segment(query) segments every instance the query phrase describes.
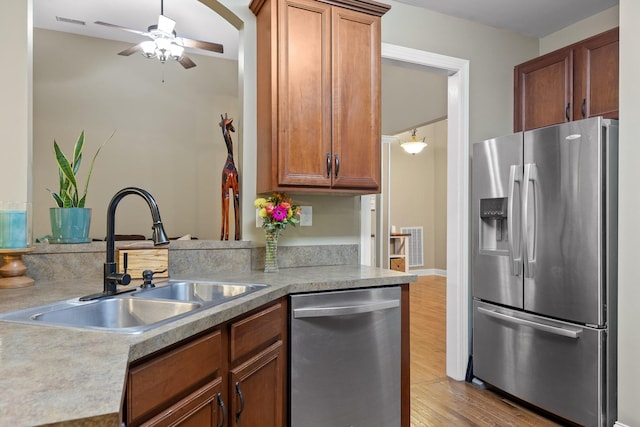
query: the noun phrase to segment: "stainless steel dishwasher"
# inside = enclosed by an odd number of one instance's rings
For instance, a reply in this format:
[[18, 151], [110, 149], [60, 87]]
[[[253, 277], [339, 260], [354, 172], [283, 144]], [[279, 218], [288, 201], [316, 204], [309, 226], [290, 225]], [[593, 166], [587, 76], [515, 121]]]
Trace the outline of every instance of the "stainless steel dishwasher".
[[401, 389], [400, 382], [401, 362], [400, 358], [401, 328], [400, 287], [377, 288], [292, 295], [290, 321], [290, 427], [391, 427], [400, 425]]

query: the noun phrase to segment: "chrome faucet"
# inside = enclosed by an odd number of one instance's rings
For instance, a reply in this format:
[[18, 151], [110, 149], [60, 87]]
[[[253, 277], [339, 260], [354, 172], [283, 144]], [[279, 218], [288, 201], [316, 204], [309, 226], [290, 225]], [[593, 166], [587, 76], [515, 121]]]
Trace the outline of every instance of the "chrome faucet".
[[115, 213], [118, 203], [126, 196], [130, 194], [136, 194], [143, 198], [149, 206], [153, 220], [152, 232], [152, 238], [155, 246], [164, 245], [170, 243], [164, 230], [157, 204], [151, 194], [145, 190], [137, 187], [127, 187], [117, 192], [113, 197], [108, 205], [107, 218], [106, 257], [106, 261], [104, 265], [104, 277], [103, 292], [86, 296], [79, 299], [83, 301], [91, 300], [119, 293], [117, 289], [117, 285], [128, 285], [132, 279], [128, 273], [117, 273], [117, 265], [115, 261]]

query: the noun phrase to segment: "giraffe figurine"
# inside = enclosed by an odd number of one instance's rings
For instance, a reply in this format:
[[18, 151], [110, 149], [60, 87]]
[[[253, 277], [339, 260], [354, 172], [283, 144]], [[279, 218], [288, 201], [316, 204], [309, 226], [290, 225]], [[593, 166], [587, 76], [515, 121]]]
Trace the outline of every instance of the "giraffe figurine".
[[221, 121], [218, 125], [221, 127], [228, 154], [222, 173], [222, 183], [221, 187], [222, 205], [222, 213], [221, 240], [228, 240], [229, 236], [229, 203], [230, 191], [233, 191], [234, 205], [235, 233], [235, 240], [240, 240], [240, 211], [239, 207], [240, 201], [238, 172], [235, 166], [233, 158], [233, 147], [230, 132], [235, 132], [232, 122], [234, 120], [227, 117], [227, 113], [225, 113], [224, 118], [221, 114]]

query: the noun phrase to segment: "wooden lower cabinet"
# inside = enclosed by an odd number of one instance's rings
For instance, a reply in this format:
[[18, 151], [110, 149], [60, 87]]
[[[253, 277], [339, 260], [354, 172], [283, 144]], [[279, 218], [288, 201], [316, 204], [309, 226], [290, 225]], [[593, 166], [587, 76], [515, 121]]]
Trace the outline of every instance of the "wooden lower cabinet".
[[283, 382], [284, 364], [283, 342], [279, 341], [266, 350], [231, 370], [229, 383], [230, 389], [229, 393], [232, 397], [230, 401], [230, 426], [261, 427], [282, 427], [284, 423], [283, 411], [284, 403], [284, 386]]
[[284, 427], [285, 422], [286, 344], [286, 299], [282, 299], [217, 327], [196, 337], [132, 364], [129, 369], [122, 416], [122, 420], [127, 427], [143, 426], [218, 427], [247, 426]]
[[204, 427], [221, 427], [226, 426], [227, 414], [227, 410], [222, 395], [222, 379], [220, 377], [213, 381], [192, 394], [181, 400], [162, 413], [141, 425], [145, 427], [158, 426]]

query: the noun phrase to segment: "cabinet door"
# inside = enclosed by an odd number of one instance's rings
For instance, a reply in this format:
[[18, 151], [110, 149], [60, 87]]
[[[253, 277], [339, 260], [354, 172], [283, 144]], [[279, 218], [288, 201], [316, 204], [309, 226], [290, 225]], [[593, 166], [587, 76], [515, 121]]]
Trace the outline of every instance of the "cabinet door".
[[182, 399], [201, 387], [219, 377], [222, 364], [222, 337], [220, 329], [216, 329], [212, 332], [178, 347], [164, 354], [130, 368], [127, 378], [127, 387], [125, 403], [126, 415], [126, 422], [128, 426], [136, 426], [171, 407]]
[[381, 45], [380, 36], [380, 18], [359, 12], [335, 7], [332, 10], [332, 64], [333, 86], [333, 118], [332, 122], [333, 138], [333, 160], [332, 184], [334, 188], [346, 188], [379, 190], [380, 182], [381, 127], [380, 80]]
[[229, 425], [233, 427], [237, 426], [252, 427], [258, 426], [263, 427], [282, 427], [284, 423], [283, 410], [284, 406], [283, 371], [284, 367], [283, 358], [282, 341], [278, 341], [270, 347], [229, 372], [229, 394], [230, 398]]
[[227, 411], [225, 404], [222, 398], [222, 378], [218, 378], [192, 394], [183, 399], [162, 413], [147, 422], [142, 424], [143, 427], [159, 426], [202, 427], [222, 427], [226, 425]]
[[572, 120], [573, 112], [571, 105], [573, 94], [573, 54], [571, 49], [563, 49], [527, 62], [516, 67], [514, 78], [515, 87], [514, 100], [514, 131], [529, 130]]
[[280, 2], [278, 34], [279, 55], [278, 60], [278, 135], [277, 152], [278, 186], [300, 186], [329, 187], [331, 183], [330, 174], [331, 158], [331, 21], [330, 6], [323, 3], [306, 0], [287, 0]]
[[619, 83], [619, 30], [616, 28], [586, 40], [578, 45], [575, 50], [574, 77], [575, 81], [574, 98], [574, 119], [602, 116], [609, 118], [618, 118]]

